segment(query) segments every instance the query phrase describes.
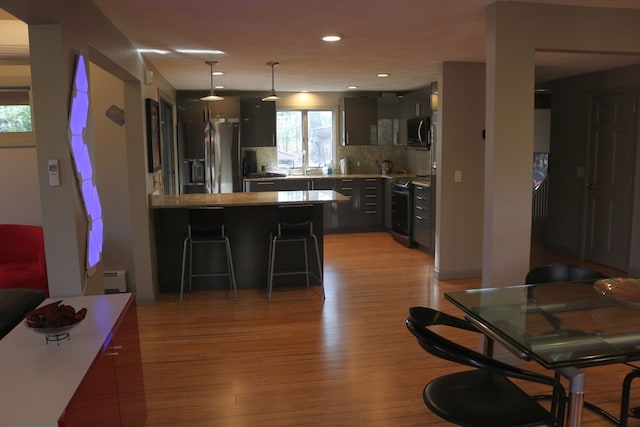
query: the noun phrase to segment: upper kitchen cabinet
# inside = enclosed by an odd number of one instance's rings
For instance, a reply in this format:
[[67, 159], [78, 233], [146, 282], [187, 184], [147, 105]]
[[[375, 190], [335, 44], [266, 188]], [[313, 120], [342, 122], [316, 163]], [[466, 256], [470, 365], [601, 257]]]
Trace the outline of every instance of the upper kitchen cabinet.
[[268, 147], [275, 146], [276, 142], [276, 103], [269, 101], [262, 101], [261, 98], [253, 97], [242, 97], [240, 100], [241, 125], [240, 134], [240, 142], [242, 147]]
[[377, 145], [377, 128], [378, 112], [377, 97], [345, 97], [340, 100], [341, 123], [341, 141], [342, 145]]
[[400, 119], [401, 115], [400, 100], [402, 99], [394, 95], [390, 96], [382, 96], [377, 99], [377, 112], [378, 116], [377, 131], [377, 145], [397, 145], [401, 143], [400, 132]]
[[425, 88], [405, 94], [401, 99], [401, 103], [402, 117], [406, 119], [417, 117], [424, 117], [429, 116], [431, 112], [430, 103], [430, 89]]
[[176, 98], [178, 121], [184, 123], [201, 123], [205, 121], [208, 116], [214, 119], [238, 119], [240, 116], [240, 102], [239, 98], [226, 96], [224, 100], [207, 102], [199, 100], [205, 93], [190, 91], [177, 91]]
[[221, 119], [238, 119], [240, 116], [240, 102], [239, 98], [226, 96], [223, 101], [211, 101], [209, 102], [201, 101], [207, 111], [208, 109], [209, 117], [214, 120]]

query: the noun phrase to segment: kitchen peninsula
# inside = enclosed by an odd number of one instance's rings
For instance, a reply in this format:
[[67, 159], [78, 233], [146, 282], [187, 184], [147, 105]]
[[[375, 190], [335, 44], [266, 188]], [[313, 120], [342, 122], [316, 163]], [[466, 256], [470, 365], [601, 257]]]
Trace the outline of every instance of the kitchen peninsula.
[[[183, 242], [187, 234], [190, 210], [199, 209], [211, 209], [221, 214], [226, 234], [230, 241], [238, 288], [260, 288], [266, 286], [267, 276], [267, 264], [270, 233], [276, 229], [281, 208], [292, 207], [309, 206], [313, 229], [318, 239], [321, 261], [323, 257], [323, 208], [325, 204], [348, 202], [350, 198], [332, 190], [307, 190], [303, 191], [274, 191], [255, 193], [246, 192], [211, 194], [150, 195], [150, 207], [153, 211], [159, 288], [161, 292], [179, 292], [180, 282]], [[227, 287], [226, 278], [218, 282], [207, 280], [207, 288], [220, 289]], [[290, 262], [296, 262], [302, 251], [295, 249], [290, 252]], [[218, 256], [208, 258], [207, 263], [225, 259]], [[206, 283], [194, 281], [194, 287]], [[207, 268], [206, 264], [197, 268]]]

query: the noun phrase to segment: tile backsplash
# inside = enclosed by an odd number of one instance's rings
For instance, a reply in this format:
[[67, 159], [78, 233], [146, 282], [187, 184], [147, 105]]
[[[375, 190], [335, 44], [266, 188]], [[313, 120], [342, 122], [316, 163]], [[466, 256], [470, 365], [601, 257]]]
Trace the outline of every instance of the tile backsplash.
[[[360, 146], [338, 146], [336, 152], [336, 159], [334, 160], [333, 169], [337, 170], [339, 158], [346, 157], [351, 161], [351, 173], [380, 173], [380, 161], [385, 160], [389, 160], [393, 162], [393, 173], [403, 170], [412, 175], [427, 175], [430, 173], [431, 155], [431, 151], [423, 149], [416, 149], [401, 145], [395, 146], [379, 146], [375, 145], [369, 146], [362, 145]], [[257, 147], [256, 152], [258, 171], [263, 165], [266, 169], [271, 165], [276, 165], [276, 151], [275, 147]]]

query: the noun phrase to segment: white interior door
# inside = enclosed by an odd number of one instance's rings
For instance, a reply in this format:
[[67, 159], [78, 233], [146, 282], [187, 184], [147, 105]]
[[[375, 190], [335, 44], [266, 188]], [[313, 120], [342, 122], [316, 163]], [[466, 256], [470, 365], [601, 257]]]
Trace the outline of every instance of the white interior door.
[[598, 263], [626, 271], [628, 266], [631, 230], [634, 165], [637, 127], [636, 94], [632, 92], [593, 96], [591, 106], [591, 132], [590, 151], [587, 180], [587, 199], [585, 257]]

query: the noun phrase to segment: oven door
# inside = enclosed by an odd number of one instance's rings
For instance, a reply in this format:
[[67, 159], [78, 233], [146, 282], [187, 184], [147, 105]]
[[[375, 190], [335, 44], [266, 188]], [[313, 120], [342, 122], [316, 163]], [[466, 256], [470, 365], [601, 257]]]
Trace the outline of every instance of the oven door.
[[412, 216], [413, 212], [412, 201], [413, 197], [410, 184], [393, 184], [391, 192], [391, 201], [392, 205], [391, 214], [391, 227], [390, 232], [394, 239], [408, 247], [414, 246], [412, 231]]

